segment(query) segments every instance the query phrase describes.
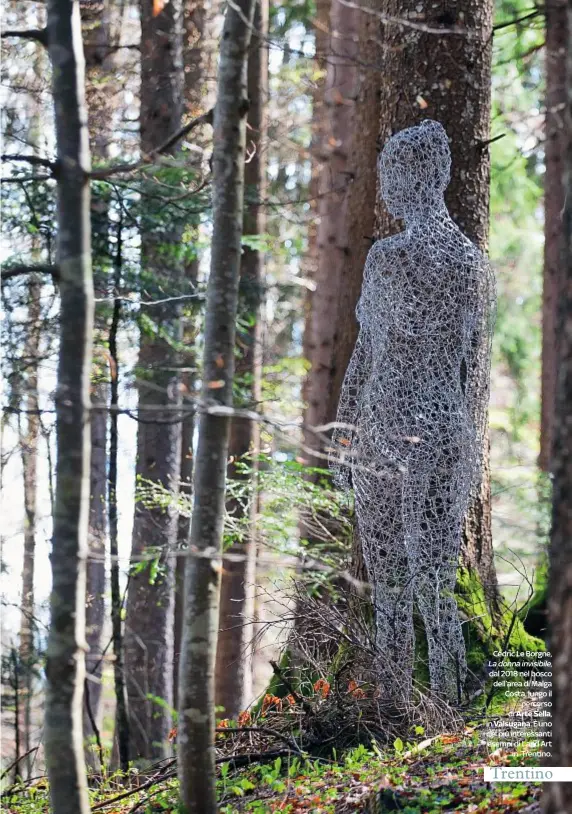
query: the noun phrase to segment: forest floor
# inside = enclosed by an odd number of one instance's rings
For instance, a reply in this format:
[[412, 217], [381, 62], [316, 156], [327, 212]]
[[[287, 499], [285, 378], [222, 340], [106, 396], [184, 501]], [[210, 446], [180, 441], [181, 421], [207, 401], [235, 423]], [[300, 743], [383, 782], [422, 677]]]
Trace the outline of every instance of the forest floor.
[[[439, 812], [482, 812], [488, 814], [539, 814], [540, 784], [526, 782], [484, 783], [483, 765], [514, 766], [533, 765], [532, 759], [523, 752], [508, 753], [499, 750], [491, 754], [482, 736], [481, 727], [468, 725], [462, 734], [448, 735], [444, 734], [431, 738], [417, 737], [413, 743], [397, 740], [385, 750], [372, 743], [370, 749], [363, 744], [339, 755], [334, 751], [329, 759], [277, 754], [276, 742], [267, 744], [269, 755], [240, 769], [228, 762], [221, 762], [218, 768], [219, 809], [222, 814], [249, 812], [264, 814], [268, 812], [332, 814], [401, 812], [405, 814], [433, 814]], [[169, 761], [150, 772], [133, 773], [128, 780], [117, 774], [103, 778], [98, 787], [91, 789], [92, 810], [115, 814], [157, 814], [161, 812], [177, 812], [177, 783], [173, 761]], [[48, 807], [47, 785], [43, 777], [31, 783], [15, 787], [11, 793], [3, 791], [2, 810], [8, 814], [46, 814]]]

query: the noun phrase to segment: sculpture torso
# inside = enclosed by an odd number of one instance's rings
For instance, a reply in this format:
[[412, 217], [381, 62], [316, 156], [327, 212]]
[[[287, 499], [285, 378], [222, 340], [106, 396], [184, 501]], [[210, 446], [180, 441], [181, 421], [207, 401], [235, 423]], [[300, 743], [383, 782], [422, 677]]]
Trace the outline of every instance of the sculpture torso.
[[367, 260], [362, 297], [358, 306], [358, 318], [370, 344], [371, 358], [370, 374], [364, 382], [358, 407], [358, 435], [368, 444], [380, 444], [389, 457], [403, 461], [415, 446], [431, 453], [432, 448], [442, 449], [444, 442], [454, 436], [456, 445], [461, 445], [469, 455], [477, 440], [472, 412], [465, 397], [466, 360], [470, 358], [476, 321], [479, 317], [479, 304], [488, 285], [487, 263], [476, 247], [465, 238], [447, 215], [441, 214], [373, 246]]

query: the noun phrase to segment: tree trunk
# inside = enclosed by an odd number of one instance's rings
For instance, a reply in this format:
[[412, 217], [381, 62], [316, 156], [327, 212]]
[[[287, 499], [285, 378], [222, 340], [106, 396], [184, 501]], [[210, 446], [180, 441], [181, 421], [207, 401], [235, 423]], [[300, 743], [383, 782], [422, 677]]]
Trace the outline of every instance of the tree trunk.
[[[312, 292], [318, 264], [317, 235], [317, 225], [320, 179], [323, 151], [322, 143], [324, 136], [325, 123], [324, 90], [327, 63], [326, 59], [329, 43], [329, 24], [330, 0], [317, 0], [315, 14], [313, 20], [315, 51], [315, 61], [317, 73], [312, 92], [312, 133], [310, 149], [311, 167], [309, 214], [307, 229], [307, 251], [304, 258], [304, 275], [310, 284], [306, 289], [304, 300], [304, 329], [302, 347], [302, 357], [311, 364], [312, 330]], [[310, 382], [309, 373], [304, 379], [302, 385], [302, 402], [307, 405]], [[307, 438], [305, 444], [312, 440]]]
[[542, 328], [541, 424], [539, 465], [545, 471], [550, 471], [556, 391], [558, 346], [557, 315], [562, 285], [562, 214], [565, 202], [563, 182], [566, 140], [567, 136], [564, 122], [567, 93], [566, 82], [567, 15], [566, 0], [549, 0], [545, 7], [546, 23], [545, 65], [546, 85], [546, 104], [544, 154], [545, 168], [544, 185], [545, 233], [543, 287]]
[[[184, 34], [183, 51], [184, 73], [184, 104], [187, 115], [194, 118], [204, 113], [209, 106], [204, 93], [204, 76], [212, 65], [209, 60], [214, 49], [213, 44], [205, 41], [205, 0], [184, 0]], [[197, 357], [195, 345], [198, 330], [197, 319], [198, 307], [192, 305], [183, 321], [182, 331], [184, 350], [182, 381], [182, 390], [185, 399], [184, 414], [181, 431], [180, 489], [190, 501], [192, 493], [193, 463], [193, 440], [195, 425], [194, 402], [197, 386]], [[178, 691], [179, 665], [183, 620], [185, 556], [181, 553], [188, 548], [190, 521], [188, 516], [180, 515], [178, 519], [177, 557], [175, 571], [174, 648], [173, 677], [173, 708], [178, 709]], [[191, 290], [198, 283], [199, 259], [196, 255], [188, 264], [185, 270], [185, 277]]]
[[[381, 58], [378, 18], [372, 14], [360, 13], [358, 27], [359, 48], [358, 85], [354, 117], [354, 132], [360, 136], [352, 141], [352, 177], [347, 194], [347, 223], [348, 249], [344, 266], [342, 281], [335, 307], [337, 330], [332, 358], [331, 395], [327, 421], [334, 420], [345, 374], [353, 352], [358, 333], [358, 325], [355, 316], [355, 308], [360, 295], [366, 258], [374, 238], [377, 185], [376, 164], [380, 114], [380, 75], [372, 66], [378, 65]], [[352, 557], [353, 575], [364, 582], [368, 580], [358, 535], [354, 531]], [[368, 7], [376, 12], [380, 10], [382, 0], [370, 0]]]
[[[552, 450], [553, 498], [552, 527], [549, 554], [550, 569], [548, 601], [549, 619], [549, 638], [553, 673], [552, 750], [552, 766], [572, 767], [572, 707], [570, 703], [570, 687], [572, 683], [572, 525], [572, 2], [568, 1], [567, 74], [567, 95], [564, 118], [567, 141], [563, 164], [564, 188], [567, 194], [562, 227], [561, 277], [562, 281], [559, 320], [559, 332], [557, 397], [554, 430], [554, 445]], [[567, 782], [546, 783], [543, 802], [545, 814], [564, 814], [572, 809], [572, 783]]]
[[306, 389], [307, 406], [304, 422], [307, 428], [304, 435], [305, 447], [315, 452], [308, 460], [312, 466], [327, 466], [320, 440], [311, 429], [334, 419], [337, 403], [332, 397], [333, 383], [336, 372], [334, 361], [339, 322], [333, 317], [348, 271], [349, 238], [347, 208], [351, 186], [355, 176], [352, 160], [355, 109], [359, 78], [357, 64], [360, 11], [333, 0], [330, 9], [330, 36], [325, 85], [318, 158], [321, 162], [318, 187], [317, 264], [313, 281], [315, 286], [311, 299], [311, 312], [307, 351], [311, 366]]
[[[439, 120], [449, 135], [452, 157], [452, 174], [446, 197], [450, 213], [462, 231], [482, 249], [486, 250], [488, 237], [490, 160], [489, 153], [492, 31], [492, 0], [466, 0], [461, 7], [452, 8], [445, 0], [430, 4], [417, 5], [413, 13], [403, 0], [384, 0], [380, 11], [395, 20], [412, 20], [412, 24], [383, 22], [378, 33], [384, 44], [379, 65], [380, 89], [380, 125], [379, 142], [382, 146], [392, 134], [429, 118]], [[469, 509], [463, 533], [462, 560], [469, 569], [476, 572], [488, 596], [491, 607], [496, 615], [498, 590], [493, 558], [490, 506], [490, 480], [487, 445], [480, 496]], [[382, 201], [378, 199], [377, 230], [379, 237], [385, 237], [399, 230], [398, 224], [391, 218]], [[456, 30], [441, 34], [423, 31], [418, 21], [425, 27]], [[348, 302], [348, 310], [355, 304]]]
[[61, 306], [57, 397], [57, 465], [53, 539], [51, 561], [53, 579], [49, 636], [46, 660], [46, 703], [44, 741], [52, 807], [55, 814], [85, 814], [89, 811], [82, 740], [82, 706], [85, 669], [85, 570], [89, 490], [90, 427], [89, 392], [93, 322], [93, 293], [91, 271], [88, 173], [90, 168], [84, 92], [84, 64], [79, 4], [78, 0], [49, 0], [47, 9], [48, 49], [52, 65], [58, 168], [58, 259]]
[[[28, 752], [30, 748], [30, 713], [32, 698], [33, 672], [35, 660], [35, 617], [34, 586], [36, 533], [37, 489], [37, 469], [40, 428], [38, 389], [38, 374], [41, 332], [41, 302], [40, 297], [41, 283], [34, 275], [29, 282], [27, 323], [29, 327], [26, 339], [25, 362], [28, 371], [25, 386], [25, 402], [27, 411], [25, 432], [20, 431], [20, 442], [22, 459], [25, 515], [24, 522], [24, 540], [19, 658], [25, 684], [21, 699], [23, 703], [22, 713], [19, 727], [22, 738], [23, 751]], [[28, 761], [27, 768], [29, 773], [31, 767]]]
[[[125, 663], [130, 721], [131, 757], [153, 760], [165, 757], [169, 751], [168, 736], [172, 725], [174, 592], [177, 515], [173, 508], [148, 507], [137, 501], [135, 508], [132, 547], [132, 562], [134, 566], [147, 557], [157, 565], [155, 578], [150, 565], [132, 570], [127, 599], [125, 634]], [[172, 343], [180, 341], [180, 308], [176, 301], [153, 307], [154, 329], [142, 328], [138, 365], [139, 417], [137, 447], [137, 479], [157, 483], [175, 492], [178, 486], [180, 469], [181, 423], [175, 420], [180, 402], [180, 361]], [[141, 0], [141, 100], [140, 121], [141, 151], [147, 154], [177, 130], [181, 123], [183, 79], [182, 50], [182, 13], [180, 0], [174, 0], [159, 7], [151, 0]], [[158, 218], [164, 217], [152, 200], [145, 200], [143, 188], [142, 245], [141, 254], [143, 290], [157, 298], [177, 293], [182, 277], [175, 261], [164, 251], [165, 243], [173, 253], [181, 236]]]
[[211, 250], [211, 267], [207, 293], [204, 347], [202, 402], [215, 412], [203, 412], [200, 421], [194, 485], [195, 493], [190, 539], [190, 556], [186, 560], [184, 625], [180, 669], [180, 691], [178, 745], [178, 768], [183, 809], [194, 814], [214, 814], [216, 807], [214, 732], [214, 668], [217, 636], [226, 472], [230, 419], [224, 414], [232, 402], [235, 336], [240, 268], [246, 129], [246, 71], [254, 8], [254, 0], [238, 0], [238, 5], [227, 8], [220, 50], [217, 101], [214, 114], [213, 182], [213, 236]]
[[[220, 622], [215, 673], [216, 705], [224, 707], [226, 717], [235, 717], [252, 699], [252, 661], [250, 651], [253, 635], [256, 558], [256, 461], [254, 457], [248, 461], [253, 470], [246, 476], [250, 487], [249, 501], [244, 502], [233, 500], [226, 510], [237, 518], [250, 516], [250, 526], [243, 540], [235, 543], [228, 552], [238, 558], [225, 558], [221, 581]], [[249, 106], [247, 124], [247, 150], [251, 157], [245, 165], [245, 203], [243, 229], [244, 235], [262, 235], [265, 230], [265, 210], [261, 202], [265, 199], [266, 141], [266, 102], [268, 94], [268, 46], [265, 39], [268, 31], [268, 0], [259, 0], [255, 7], [254, 30], [248, 60], [248, 84]], [[263, 253], [246, 245], [242, 254], [238, 312], [248, 326], [238, 331], [235, 375], [241, 394], [240, 407], [259, 410], [261, 397], [261, 336], [260, 310], [262, 295]], [[237, 470], [236, 463], [246, 463], [245, 456], [251, 451], [255, 457], [259, 450], [259, 425], [247, 419], [233, 418], [230, 431], [228, 478], [240, 480], [246, 477]]]

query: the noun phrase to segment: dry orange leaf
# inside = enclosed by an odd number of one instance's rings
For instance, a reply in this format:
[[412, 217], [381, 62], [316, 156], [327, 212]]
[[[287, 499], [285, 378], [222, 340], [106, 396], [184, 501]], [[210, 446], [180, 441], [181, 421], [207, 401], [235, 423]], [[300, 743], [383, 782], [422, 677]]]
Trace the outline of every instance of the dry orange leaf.
[[319, 692], [324, 699], [327, 698], [330, 691], [330, 684], [326, 680], [321, 678], [315, 682], [314, 687], [315, 692]]
[[153, 0], [153, 17], [155, 17], [159, 15], [163, 10], [166, 3], [165, 0]]
[[224, 387], [225, 385], [225, 381], [223, 380], [215, 380], [214, 381], [210, 381], [207, 385], [208, 389], [220, 389]]

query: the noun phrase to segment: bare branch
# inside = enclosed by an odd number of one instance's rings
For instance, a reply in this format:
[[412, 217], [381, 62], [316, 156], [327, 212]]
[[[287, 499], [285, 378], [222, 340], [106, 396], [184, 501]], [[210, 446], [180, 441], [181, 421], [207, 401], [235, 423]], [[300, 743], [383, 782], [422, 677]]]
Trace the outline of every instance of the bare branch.
[[2, 270], [2, 281], [26, 274], [30, 274], [37, 273], [50, 275], [55, 280], [59, 280], [59, 271], [58, 267], [50, 264], [21, 264], [10, 266], [9, 268]]
[[173, 134], [164, 142], [141, 159], [135, 162], [117, 165], [111, 167], [94, 170], [89, 174], [92, 179], [105, 179], [115, 174], [122, 173], [132, 172], [152, 162], [157, 157], [164, 154], [179, 141], [199, 125], [204, 124], [212, 124], [213, 111], [212, 109], [192, 120]]
[[17, 154], [11, 154], [2, 154], [0, 159], [4, 162], [26, 162], [33, 166], [41, 166], [46, 167], [53, 171], [55, 168], [55, 162], [53, 162], [48, 159], [33, 155]]
[[44, 27], [43, 29], [13, 30], [9, 30], [3, 31], [0, 35], [2, 39], [7, 38], [15, 38], [32, 40], [41, 44], [42, 46], [47, 47], [47, 31]]

